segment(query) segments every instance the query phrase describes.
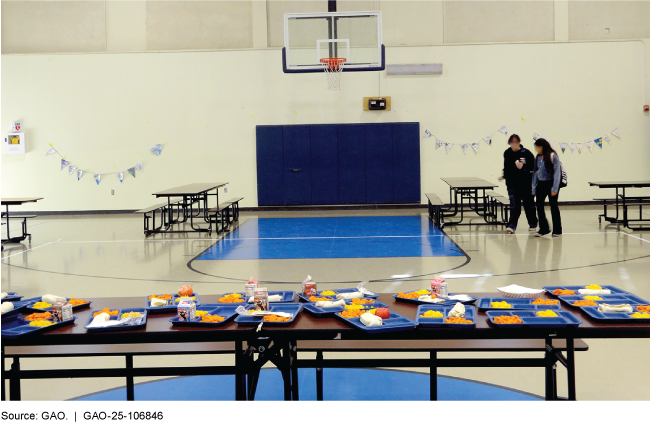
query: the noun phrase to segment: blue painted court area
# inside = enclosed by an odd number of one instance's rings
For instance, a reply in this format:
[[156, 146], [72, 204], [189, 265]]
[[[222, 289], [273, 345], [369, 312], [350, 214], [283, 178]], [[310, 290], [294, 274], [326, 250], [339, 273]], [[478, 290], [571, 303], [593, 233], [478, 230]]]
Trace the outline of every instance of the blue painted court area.
[[[365, 369], [324, 369], [323, 380], [323, 390], [324, 400], [337, 401], [396, 401], [429, 400], [429, 375], [397, 371]], [[189, 400], [234, 401], [235, 376], [196, 376], [164, 380], [136, 385], [134, 394], [137, 401], [176, 401]], [[528, 394], [480, 383], [443, 377], [438, 377], [438, 400], [483, 401], [535, 401], [541, 399]], [[276, 368], [261, 371], [255, 400], [283, 400], [283, 386], [281, 374]], [[315, 370], [299, 369], [299, 400], [316, 400]], [[126, 400], [126, 388], [121, 388], [87, 396], [76, 400], [91, 401], [113, 400], [120, 401]]]
[[365, 216], [359, 217], [289, 218], [250, 218], [198, 257], [197, 260], [278, 259], [356, 258], [417, 257], [452, 256], [464, 256], [458, 247], [425, 216]]

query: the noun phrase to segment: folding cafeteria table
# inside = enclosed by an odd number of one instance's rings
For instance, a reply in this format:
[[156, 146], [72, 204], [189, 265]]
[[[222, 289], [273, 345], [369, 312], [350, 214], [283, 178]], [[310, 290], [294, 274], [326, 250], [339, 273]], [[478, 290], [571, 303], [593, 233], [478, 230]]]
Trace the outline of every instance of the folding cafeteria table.
[[[486, 190], [491, 190], [499, 185], [483, 179], [474, 177], [443, 177], [442, 180], [449, 185], [450, 195], [450, 205], [442, 214], [445, 225], [479, 225], [492, 224], [496, 223], [497, 218], [496, 214], [490, 211]], [[485, 223], [463, 223], [465, 212], [468, 209], [474, 212], [485, 220]], [[450, 221], [446, 218], [456, 217], [460, 212], [460, 218], [456, 221]], [[465, 200], [467, 200], [467, 206], [465, 206]], [[479, 200], [481, 203], [479, 207]]]
[[[4, 250], [4, 244], [9, 243], [19, 243], [29, 237], [31, 241], [31, 234], [27, 233], [26, 226], [26, 220], [35, 216], [26, 216], [10, 218], [9, 213], [9, 206], [15, 206], [22, 205], [26, 203], [36, 202], [43, 199], [42, 197], [31, 197], [27, 198], [1, 198], [1, 205], [5, 206], [6, 210], [2, 214], [6, 220], [7, 239], [2, 239], [2, 250]], [[21, 236], [15, 237], [10, 237], [10, 220], [16, 218], [23, 219], [22, 226], [22, 232]]]
[[[603, 214], [599, 215], [599, 223], [603, 217], [606, 221], [616, 224], [620, 228], [620, 224], [632, 230], [649, 230], [650, 226], [643, 226], [643, 225], [631, 227], [628, 225], [632, 222], [650, 222], [650, 218], [643, 218], [643, 205], [645, 200], [650, 200], [650, 196], [626, 196], [626, 188], [645, 188], [650, 187], [650, 180], [643, 180], [639, 181], [621, 181], [599, 182], [589, 182], [589, 186], [595, 186], [601, 188], [613, 188], [617, 191], [614, 199], [596, 199], [604, 201], [604, 210]], [[639, 219], [630, 219], [628, 215], [628, 206], [639, 206]], [[607, 216], [607, 205], [608, 201], [613, 201], [616, 209], [616, 216]], [[619, 214], [619, 207], [622, 207], [622, 218]]]

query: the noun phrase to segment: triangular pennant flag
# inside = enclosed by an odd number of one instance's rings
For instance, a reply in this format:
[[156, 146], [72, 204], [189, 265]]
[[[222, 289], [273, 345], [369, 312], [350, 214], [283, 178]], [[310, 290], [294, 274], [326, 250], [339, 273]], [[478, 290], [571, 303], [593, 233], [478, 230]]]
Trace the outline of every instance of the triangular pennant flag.
[[611, 131], [611, 134], [615, 135], [616, 137], [620, 138], [620, 133], [618, 128], [615, 128], [615, 129]]
[[500, 127], [498, 131], [504, 133], [502, 134], [508, 135], [507, 129], [505, 124], [504, 126]]
[[135, 174], [135, 167], [131, 167], [133, 168], [129, 168], [128, 171], [133, 177], [137, 176]]
[[601, 138], [604, 140], [609, 143], [611, 143], [610, 137], [607, 135], [605, 135]]
[[78, 168], [77, 173], [78, 181], [82, 176], [84, 171], [79, 169]]
[[576, 143], [576, 147], [579, 153], [581, 153], [583, 145], [583, 143]]
[[440, 140], [441, 139], [436, 139], [436, 145], [435, 149], [437, 150], [438, 148], [443, 146], [445, 144], [444, 141]]
[[135, 165], [135, 169], [140, 170], [138, 171], [143, 172], [143, 167], [142, 163], [139, 163]]
[[161, 154], [163, 146], [161, 145], [163, 144], [156, 144], [155, 146], [150, 149], [152, 153], [158, 156]]
[[479, 147], [479, 143], [478, 141], [474, 141], [476, 142], [471, 143], [472, 148], [474, 149], [476, 153], [478, 153]]
[[70, 176], [74, 173], [77, 168], [73, 166], [69, 166], [68, 168], [69, 172], [69, 176]]
[[558, 142], [552, 142], [550, 143], [552, 148], [556, 150], [557, 149], [559, 145]]
[[447, 142], [445, 143], [446, 153], [450, 153], [449, 152], [453, 146], [453, 143]]
[[491, 135], [487, 135], [489, 136], [483, 137], [483, 139], [487, 144], [491, 146], [492, 140], [492, 139]]
[[571, 151], [571, 153], [575, 153], [574, 152], [576, 148], [576, 147], [575, 143], [571, 143], [570, 142], [569, 147]]
[[429, 138], [433, 136], [433, 135], [427, 128], [424, 132], [424, 134], [425, 134], [423, 138]]
[[564, 153], [567, 147], [567, 143], [560, 143], [560, 147], [563, 153]]
[[533, 139], [535, 141], [536, 141], [540, 138], [541, 138], [539, 134], [535, 133], [534, 132]]
[[97, 184], [98, 185], [99, 185], [101, 177], [101, 174], [94, 174], [94, 178]]
[[56, 153], [56, 150], [52, 147], [50, 146], [46, 153], [46, 156]]
[[462, 145], [461, 143], [461, 147], [464, 154], [468, 154], [467, 153], [469, 147], [469, 144], [465, 143], [463, 143]]
[[592, 151], [593, 153], [593, 148], [594, 142], [590, 140], [585, 143], [589, 149], [591, 153]]
[[598, 138], [593, 141], [597, 144], [595, 145], [598, 145], [602, 150], [602, 144], [603, 140], [602, 138]]
[[122, 184], [124, 176], [123, 172], [119, 172], [117, 174], [118, 178]]
[[61, 170], [62, 170], [67, 166], [68, 166], [69, 163], [70, 162], [64, 159], [61, 159]]

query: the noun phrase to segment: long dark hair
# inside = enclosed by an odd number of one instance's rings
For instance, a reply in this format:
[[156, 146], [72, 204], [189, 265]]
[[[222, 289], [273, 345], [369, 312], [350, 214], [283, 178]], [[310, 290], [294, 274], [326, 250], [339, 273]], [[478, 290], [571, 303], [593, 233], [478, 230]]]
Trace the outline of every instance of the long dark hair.
[[[542, 154], [536, 156], [538, 157], [542, 156], [543, 162], [544, 160], [544, 165], [549, 174], [553, 175], [554, 170], [553, 167], [553, 160], [551, 156], [554, 152], [557, 156], [557, 152], [552, 148], [550, 143], [543, 138], [538, 138], [536, 142], [535, 141], [535, 146], [543, 148]], [[537, 159], [535, 159], [535, 171], [537, 171]]]
[[[554, 170], [551, 155], [553, 153], [557, 154], [555, 150], [551, 146], [547, 140], [543, 138], [540, 138], [535, 141], [534, 145], [542, 148], [543, 150], [541, 155], [546, 169], [549, 174], [553, 175]], [[535, 161], [535, 170], [537, 170], [537, 159], [540, 155], [538, 154]]]

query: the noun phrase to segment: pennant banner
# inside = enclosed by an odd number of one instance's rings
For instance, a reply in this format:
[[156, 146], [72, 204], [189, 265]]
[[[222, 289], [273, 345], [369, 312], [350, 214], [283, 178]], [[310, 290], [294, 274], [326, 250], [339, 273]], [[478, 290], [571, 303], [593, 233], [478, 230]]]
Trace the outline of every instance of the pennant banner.
[[436, 139], [436, 146], [435, 148], [436, 150], [441, 147], [445, 144], [444, 141], [440, 140], [441, 139]]
[[445, 144], [446, 152], [446, 153], [450, 153], [449, 152], [453, 146], [453, 143], [446, 142]]
[[462, 146], [461, 147], [464, 154], [467, 154], [468, 148], [469, 148], [469, 144], [465, 143], [460, 145]]
[[123, 172], [118, 172], [117, 174], [118, 178], [120, 181], [121, 184], [123, 182], [124, 174]]
[[97, 184], [98, 185], [99, 185], [101, 178], [101, 174], [94, 174], [94, 178]]
[[429, 138], [433, 136], [433, 135], [427, 128], [424, 132], [424, 134], [425, 134], [423, 138]]
[[63, 159], [61, 159], [61, 170], [63, 170], [67, 165], [68, 167], [69, 162], [67, 160]]
[[492, 138], [491, 135], [487, 135], [489, 136], [483, 137], [483, 139], [487, 144], [491, 146], [492, 142]]
[[615, 135], [616, 137], [620, 138], [620, 133], [618, 128], [615, 128], [615, 129], [611, 131], [611, 134]]
[[155, 146], [150, 149], [153, 154], [157, 156], [158, 156], [161, 154], [163, 146], [162, 144], [156, 144]]
[[557, 142], [552, 142], [550, 143], [552, 148], [555, 150], [557, 150], [557, 149], [559, 145]]
[[602, 144], [603, 140], [602, 138], [598, 138], [594, 140], [594, 144], [595, 142], [597, 146], [598, 145], [602, 150]]
[[608, 135], [605, 135], [601, 138], [604, 140], [608, 143], [611, 143], [610, 137]]
[[536, 141], [540, 138], [539, 134], [535, 133], [534, 132], [533, 139], [535, 141]]
[[563, 153], [564, 153], [567, 147], [567, 143], [560, 143], [560, 147]]
[[502, 134], [508, 135], [507, 129], [505, 124], [504, 126], [500, 127], [498, 131], [504, 133]]
[[480, 142], [476, 141], [472, 143], [471, 144], [471, 145], [475, 152], [478, 153], [479, 147], [479, 143]]
[[135, 174], [135, 167], [131, 167], [133, 168], [129, 168], [128, 171], [133, 177], [137, 176]]
[[70, 176], [74, 173], [77, 168], [73, 166], [69, 166], [68, 168], [69, 172], [69, 176]]
[[585, 143], [589, 149], [591, 153], [592, 151], [593, 153], [593, 148], [594, 142], [590, 140]]
[[83, 174], [83, 170], [77, 170], [77, 176], [79, 181], [80, 179], [81, 178]]
[[583, 143], [576, 143], [576, 147], [579, 153], [581, 153], [583, 145]]
[[570, 142], [569, 147], [571, 151], [571, 153], [575, 153], [574, 152], [576, 148], [576, 147], [575, 143], [571, 143]]
[[46, 156], [56, 153], [57, 153], [55, 149], [53, 147], [49, 147], [48, 151], [46, 152]]
[[135, 169], [136, 169], [141, 172], [143, 172], [143, 166], [141, 162], [135, 165]]

